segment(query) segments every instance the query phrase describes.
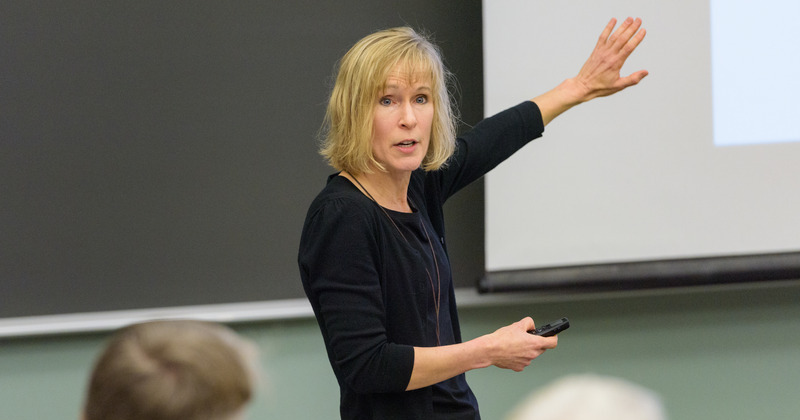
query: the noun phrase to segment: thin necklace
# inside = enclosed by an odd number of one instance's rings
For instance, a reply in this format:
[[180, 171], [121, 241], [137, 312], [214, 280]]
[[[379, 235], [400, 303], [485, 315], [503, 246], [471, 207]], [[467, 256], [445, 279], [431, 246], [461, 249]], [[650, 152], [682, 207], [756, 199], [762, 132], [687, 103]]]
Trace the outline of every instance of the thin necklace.
[[[437, 277], [437, 282], [438, 288], [434, 286], [434, 283], [430, 272], [427, 266], [425, 268], [431, 287], [436, 318], [436, 332], [437, 346], [441, 346], [440, 337], [440, 324], [439, 319], [441, 296], [441, 282], [438, 261], [423, 219], [420, 216], [420, 222], [427, 241], [434, 261]], [[367, 189], [358, 181], [356, 177], [351, 175], [351, 177], [366, 194], [382, 211], [408, 245], [411, 246], [409, 241], [383, 206], [378, 203]], [[407, 196], [410, 205], [414, 205], [413, 201]]]

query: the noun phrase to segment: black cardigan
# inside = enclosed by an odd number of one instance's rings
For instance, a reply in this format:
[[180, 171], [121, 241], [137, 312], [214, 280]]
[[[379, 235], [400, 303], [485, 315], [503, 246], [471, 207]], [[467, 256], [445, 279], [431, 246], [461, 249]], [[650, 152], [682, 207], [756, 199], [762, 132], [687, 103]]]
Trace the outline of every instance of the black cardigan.
[[[341, 390], [340, 413], [343, 419], [433, 418], [432, 387], [405, 392], [413, 368], [414, 346], [432, 346], [428, 320], [431, 290], [425, 270], [425, 261], [418, 248], [409, 246], [380, 208], [343, 177], [333, 175], [309, 208], [302, 234], [298, 259], [302, 282], [320, 327], [330, 361]], [[541, 136], [544, 128], [538, 108], [533, 102], [525, 102], [482, 121], [458, 139], [455, 153], [442, 170], [427, 172], [420, 169], [412, 173], [408, 195], [417, 215], [425, 224], [438, 249], [446, 254], [443, 204], [452, 195], [493, 168], [533, 139]], [[442, 272], [447, 289], [442, 291], [443, 308], [448, 307], [450, 324], [442, 327], [455, 343], [461, 342], [454, 292], [448, 265]], [[456, 380], [467, 390], [465, 396], [474, 406], [474, 418], [479, 418], [476, 403], [461, 374]], [[445, 257], [439, 264], [450, 264]]]

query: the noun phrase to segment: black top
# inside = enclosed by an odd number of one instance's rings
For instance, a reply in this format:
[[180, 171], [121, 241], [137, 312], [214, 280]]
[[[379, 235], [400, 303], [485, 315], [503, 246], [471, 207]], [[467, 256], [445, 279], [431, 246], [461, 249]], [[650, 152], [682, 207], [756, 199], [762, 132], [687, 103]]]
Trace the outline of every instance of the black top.
[[391, 212], [380, 207], [343, 177], [331, 175], [326, 186], [310, 206], [302, 233], [298, 260], [304, 288], [314, 310], [341, 393], [340, 412], [343, 419], [456, 419], [480, 419], [477, 403], [462, 374], [440, 384], [412, 391], [406, 391], [413, 367], [415, 346], [435, 346], [437, 342], [434, 304], [438, 283], [431, 245], [437, 258], [441, 288], [439, 319], [441, 345], [462, 342], [446, 246], [442, 206], [448, 197], [484, 174], [543, 132], [543, 124], [537, 105], [525, 102], [483, 121], [458, 140], [455, 154], [443, 169], [430, 172], [419, 170], [412, 173], [408, 194], [414, 213]]

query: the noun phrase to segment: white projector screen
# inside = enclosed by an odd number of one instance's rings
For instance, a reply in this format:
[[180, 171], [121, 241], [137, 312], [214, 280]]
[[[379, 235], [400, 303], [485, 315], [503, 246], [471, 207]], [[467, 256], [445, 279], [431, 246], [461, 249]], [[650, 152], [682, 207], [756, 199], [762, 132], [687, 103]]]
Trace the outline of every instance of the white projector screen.
[[648, 35], [623, 68], [623, 76], [644, 68], [651, 73], [640, 84], [613, 96], [595, 100], [568, 111], [547, 126], [545, 134], [490, 173], [486, 179], [486, 261], [488, 277], [492, 272], [770, 254], [791, 254], [790, 263], [797, 263], [800, 249], [800, 80], [797, 76], [800, 65], [800, 4], [795, 0], [730, 1], [724, 0], [595, 1], [492, 0], [484, 2], [485, 109], [487, 116], [550, 89], [578, 72], [609, 18], [641, 17]]

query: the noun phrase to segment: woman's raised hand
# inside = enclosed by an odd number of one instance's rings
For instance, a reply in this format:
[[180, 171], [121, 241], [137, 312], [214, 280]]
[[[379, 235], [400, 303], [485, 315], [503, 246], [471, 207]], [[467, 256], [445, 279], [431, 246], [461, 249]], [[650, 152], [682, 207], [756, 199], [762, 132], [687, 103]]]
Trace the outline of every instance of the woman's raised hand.
[[545, 125], [564, 112], [577, 105], [595, 98], [613, 94], [638, 83], [649, 73], [645, 70], [640, 70], [624, 77], [619, 76], [621, 69], [627, 59], [642, 41], [646, 32], [641, 27], [641, 19], [628, 18], [614, 31], [617, 20], [612, 18], [602, 32], [593, 51], [576, 76], [566, 80], [553, 89], [540, 95], [533, 99], [540, 109], [543, 121]]
[[629, 17], [614, 31], [616, 24], [616, 19], [611, 19], [602, 32], [593, 51], [574, 79], [585, 90], [581, 103], [597, 97], [608, 96], [638, 83], [649, 73], [645, 70], [640, 70], [624, 77], [620, 77], [620, 71], [626, 60], [642, 41], [646, 33], [645, 29], [641, 29], [642, 21], [638, 18], [634, 19]]

